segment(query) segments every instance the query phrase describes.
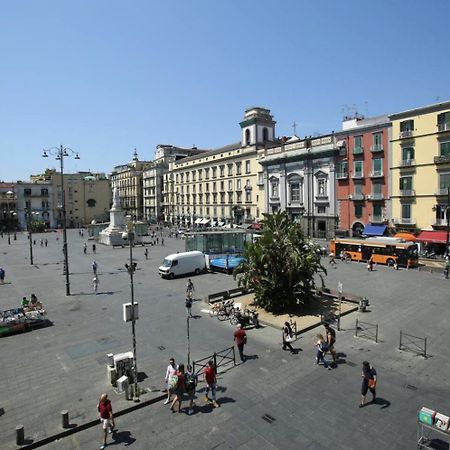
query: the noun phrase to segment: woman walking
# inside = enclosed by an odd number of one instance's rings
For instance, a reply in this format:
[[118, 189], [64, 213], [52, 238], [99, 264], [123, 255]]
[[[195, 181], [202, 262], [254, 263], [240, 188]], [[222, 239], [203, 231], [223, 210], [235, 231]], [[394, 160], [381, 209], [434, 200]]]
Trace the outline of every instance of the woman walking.
[[174, 407], [177, 402], [178, 404], [178, 410], [177, 408], [178, 413], [181, 413], [181, 407], [183, 394], [185, 390], [184, 365], [180, 364], [174, 376], [176, 376], [177, 380], [176, 384], [173, 389], [173, 393], [175, 394], [175, 397], [170, 407], [170, 408], [173, 413], [175, 412]]
[[362, 363], [362, 377], [361, 398], [361, 402], [359, 406], [360, 408], [365, 406], [365, 400], [368, 389], [372, 393], [373, 397], [371, 403], [375, 403], [376, 399], [376, 392], [377, 374], [375, 369], [367, 360]]
[[285, 351], [287, 346], [292, 354], [296, 353], [292, 346], [291, 343], [294, 337], [294, 335], [291, 327], [289, 323], [289, 322], [286, 321], [282, 330], [282, 347]]
[[331, 370], [331, 368], [328, 364], [324, 357], [328, 349], [327, 341], [325, 339], [322, 334], [317, 334], [316, 337], [317, 340], [316, 345], [317, 349], [316, 354], [316, 363], [317, 365], [322, 361], [325, 368], [329, 370]]

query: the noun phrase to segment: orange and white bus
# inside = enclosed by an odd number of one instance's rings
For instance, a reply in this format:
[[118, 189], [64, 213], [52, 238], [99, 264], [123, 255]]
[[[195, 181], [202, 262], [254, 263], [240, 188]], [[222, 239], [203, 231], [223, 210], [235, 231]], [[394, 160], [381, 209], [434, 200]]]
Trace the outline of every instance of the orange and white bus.
[[374, 237], [365, 239], [349, 238], [336, 239], [331, 240], [329, 248], [332, 253], [336, 256], [346, 260], [361, 261], [369, 261], [371, 258], [374, 263], [381, 264], [394, 265], [396, 262], [398, 266], [417, 267], [419, 259], [418, 252], [418, 246], [414, 242], [406, 241], [396, 238]]

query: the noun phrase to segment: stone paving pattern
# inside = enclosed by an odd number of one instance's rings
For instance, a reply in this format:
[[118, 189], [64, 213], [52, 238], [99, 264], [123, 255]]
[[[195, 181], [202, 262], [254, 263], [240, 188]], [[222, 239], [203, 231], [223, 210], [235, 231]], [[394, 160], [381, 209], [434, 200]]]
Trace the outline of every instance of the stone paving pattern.
[[[342, 319], [342, 329], [337, 336], [337, 350], [346, 354], [336, 369], [328, 371], [314, 363], [313, 330], [302, 335], [296, 344], [298, 355], [281, 351], [279, 330], [269, 327], [248, 331], [247, 361], [221, 374], [219, 378], [221, 408], [212, 409], [202, 403], [201, 382], [198, 402], [199, 408], [194, 415], [173, 414], [160, 402], [118, 418], [112, 448], [159, 449], [186, 448], [213, 449], [329, 449], [415, 449], [417, 412], [422, 405], [450, 414], [448, 366], [449, 349], [445, 342], [448, 335], [449, 282], [438, 273], [398, 270], [376, 265], [374, 272], [368, 272], [364, 264], [339, 263], [336, 268], [330, 268], [325, 284], [333, 290], [341, 280], [345, 291], [367, 296], [371, 303], [370, 312], [349, 314]], [[44, 303], [54, 326], [0, 339], [1, 356], [0, 375], [2, 386], [0, 401], [0, 449], [14, 449], [14, 426], [24, 423], [26, 438], [34, 441], [60, 431], [60, 410], [69, 409], [71, 423], [83, 423], [96, 417], [95, 406], [100, 392], [109, 392], [116, 411], [131, 405], [107, 384], [105, 354], [130, 350], [131, 346], [131, 326], [122, 321], [122, 304], [130, 299], [129, 278], [123, 265], [128, 261], [128, 249], [112, 249], [97, 245], [97, 255], [83, 255], [83, 239], [73, 230], [68, 230], [72, 296], [66, 297], [62, 270], [61, 233], [48, 234], [49, 248], [34, 246], [35, 266], [29, 266], [27, 238], [22, 234], [9, 247], [6, 238], [0, 239], [0, 264], [6, 268], [6, 284], [0, 287], [0, 308], [16, 307], [23, 296], [34, 292]], [[186, 362], [186, 323], [184, 301], [186, 278], [161, 281], [156, 270], [165, 255], [183, 248], [185, 242], [166, 238], [166, 246], [150, 247], [150, 260], [145, 260], [142, 248], [134, 248], [138, 269], [135, 275], [135, 292], [140, 304], [140, 318], [137, 324], [138, 367], [148, 377], [140, 384], [144, 387], [162, 388], [167, 361], [171, 355], [179, 362]], [[233, 327], [227, 322], [219, 322], [201, 311], [206, 305], [199, 301], [192, 308], [199, 318], [191, 321], [191, 354], [195, 360], [232, 345]], [[375, 365], [379, 374], [378, 403], [359, 409], [360, 365], [365, 358]], [[48, 445], [46, 449], [96, 449], [102, 443], [99, 425]], [[232, 277], [221, 274], [206, 274], [193, 278], [196, 298], [203, 298], [209, 293], [236, 287]], [[428, 338], [428, 359], [398, 349], [400, 330]], [[354, 336], [355, 318], [379, 325], [379, 343]], [[100, 295], [92, 295], [90, 263], [94, 257], [99, 265]], [[261, 418], [266, 413], [275, 419], [271, 424]]]

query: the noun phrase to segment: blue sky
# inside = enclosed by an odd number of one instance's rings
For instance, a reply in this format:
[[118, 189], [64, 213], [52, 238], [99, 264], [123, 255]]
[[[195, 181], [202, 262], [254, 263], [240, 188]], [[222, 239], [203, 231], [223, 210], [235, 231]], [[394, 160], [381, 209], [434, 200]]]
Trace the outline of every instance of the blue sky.
[[298, 122], [297, 134], [301, 136], [338, 130], [347, 105], [366, 115], [390, 113], [450, 99], [450, 62], [448, 57], [450, 4], [448, 0], [421, 1], [307, 0], [190, 0], [143, 1], [89, 0], [66, 1], [56, 0], [0, 0], [0, 180], [14, 181], [55, 166], [55, 160], [41, 158], [42, 149], [62, 144], [79, 152], [81, 160], [66, 160], [66, 171], [89, 170], [110, 172], [114, 166], [130, 161], [135, 146], [141, 159], [152, 159], [156, 145], [160, 143], [213, 149], [240, 140], [239, 123], [246, 107], [255, 105], [269, 108], [277, 122], [276, 135], [292, 135], [292, 121]]

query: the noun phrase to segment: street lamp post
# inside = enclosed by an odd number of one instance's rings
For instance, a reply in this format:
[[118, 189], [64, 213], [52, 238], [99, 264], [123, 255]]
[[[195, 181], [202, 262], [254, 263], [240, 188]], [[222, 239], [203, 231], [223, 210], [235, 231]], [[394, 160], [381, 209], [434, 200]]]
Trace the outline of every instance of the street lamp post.
[[10, 233], [11, 223], [11, 216], [12, 212], [10, 208], [10, 199], [13, 194], [14, 196], [14, 192], [9, 190], [9, 191], [6, 192], [7, 204], [8, 222], [8, 245], [11, 245]]
[[32, 235], [32, 229], [31, 225], [32, 221], [32, 214], [31, 210], [28, 210], [27, 213], [27, 219], [28, 230], [29, 240], [30, 260], [30, 264], [33, 265], [33, 254]]
[[136, 268], [137, 264], [133, 262], [133, 251], [134, 239], [133, 224], [130, 220], [127, 225], [128, 232], [123, 235], [127, 237], [129, 244], [129, 264], [124, 264], [130, 276], [131, 307], [132, 313], [132, 332], [133, 354], [134, 361], [133, 368], [134, 390], [134, 395], [133, 399], [135, 402], [139, 402], [139, 394], [137, 381], [137, 375], [138, 373], [137, 368], [136, 345], [136, 333], [135, 329], [136, 321], [134, 294], [134, 280], [133, 275]]
[[63, 230], [63, 243], [64, 265], [64, 272], [66, 280], [66, 295], [70, 297], [70, 280], [69, 276], [68, 253], [67, 237], [66, 220], [66, 207], [64, 185], [64, 157], [74, 156], [74, 159], [80, 159], [78, 153], [69, 148], [64, 147], [61, 144], [60, 147], [53, 147], [49, 149], [44, 149], [43, 152], [42, 157], [47, 158], [49, 154], [55, 156], [55, 159], [60, 161], [61, 190], [62, 200], [62, 208]]
[[447, 189], [447, 199], [446, 216], [447, 222], [446, 239], [446, 243], [445, 256], [448, 261], [449, 255], [449, 244], [450, 224], [450, 186], [448, 186]]

